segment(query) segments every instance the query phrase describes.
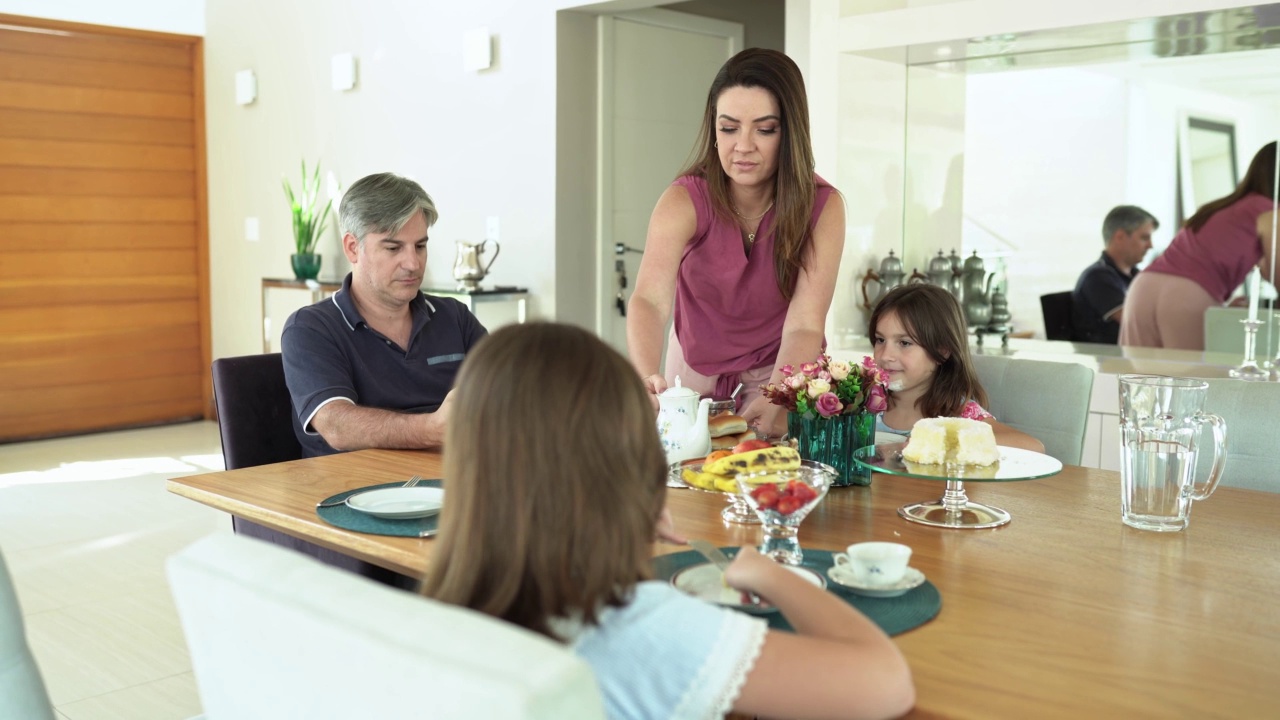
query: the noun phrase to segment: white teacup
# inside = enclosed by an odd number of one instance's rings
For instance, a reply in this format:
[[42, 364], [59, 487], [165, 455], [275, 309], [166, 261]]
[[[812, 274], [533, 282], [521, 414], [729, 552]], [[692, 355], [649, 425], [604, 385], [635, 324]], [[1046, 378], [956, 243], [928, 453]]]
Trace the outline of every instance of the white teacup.
[[834, 564], [848, 572], [859, 584], [868, 587], [888, 586], [900, 582], [905, 574], [912, 551], [910, 547], [902, 544], [886, 542], [865, 542], [848, 546], [845, 553], [834, 554]]

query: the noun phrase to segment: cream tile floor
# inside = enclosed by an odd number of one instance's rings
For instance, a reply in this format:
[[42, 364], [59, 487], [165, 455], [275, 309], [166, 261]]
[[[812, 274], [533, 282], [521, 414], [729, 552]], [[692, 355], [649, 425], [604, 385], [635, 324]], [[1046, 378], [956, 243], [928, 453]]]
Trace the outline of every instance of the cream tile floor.
[[202, 536], [231, 530], [227, 515], [166, 492], [165, 479], [223, 469], [216, 423], [198, 422], [152, 428], [0, 446], [0, 539], [26, 620], [28, 639], [61, 720], [182, 720], [201, 713], [189, 657], [164, 573], [164, 558]]

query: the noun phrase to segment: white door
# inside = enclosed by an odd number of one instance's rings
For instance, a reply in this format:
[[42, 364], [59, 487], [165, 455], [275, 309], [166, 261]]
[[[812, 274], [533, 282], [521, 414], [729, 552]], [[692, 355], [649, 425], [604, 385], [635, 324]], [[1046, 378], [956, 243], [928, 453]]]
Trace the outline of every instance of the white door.
[[[598, 320], [598, 334], [617, 349], [626, 353], [625, 320], [618, 303], [629, 298], [645, 241], [648, 219], [659, 196], [687, 163], [699, 129], [707, 92], [718, 69], [743, 46], [743, 25], [665, 10], [649, 10], [601, 17], [600, 38], [600, 182]], [[617, 254], [614, 250], [619, 243], [630, 250]], [[628, 287], [619, 287], [624, 276]]]

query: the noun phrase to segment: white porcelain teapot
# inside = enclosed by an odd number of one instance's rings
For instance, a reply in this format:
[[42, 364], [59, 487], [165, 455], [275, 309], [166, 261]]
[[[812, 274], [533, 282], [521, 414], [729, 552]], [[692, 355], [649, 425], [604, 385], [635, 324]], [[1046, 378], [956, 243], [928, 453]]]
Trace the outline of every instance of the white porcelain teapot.
[[690, 388], [682, 387], [678, 375], [674, 385], [658, 395], [659, 405], [657, 427], [668, 463], [674, 463], [705, 456], [711, 451], [711, 441], [708, 426], [709, 409], [712, 402], [710, 398], [699, 400], [699, 394]]

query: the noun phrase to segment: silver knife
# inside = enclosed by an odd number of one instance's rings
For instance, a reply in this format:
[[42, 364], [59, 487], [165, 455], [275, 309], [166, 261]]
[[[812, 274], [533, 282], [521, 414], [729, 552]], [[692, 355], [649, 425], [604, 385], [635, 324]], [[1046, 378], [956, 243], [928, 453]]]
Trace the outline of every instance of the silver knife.
[[688, 544], [723, 572], [733, 562], [719, 548], [704, 540], [696, 539], [689, 539]]

